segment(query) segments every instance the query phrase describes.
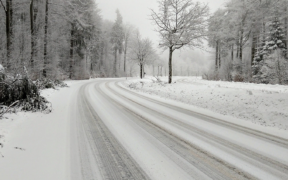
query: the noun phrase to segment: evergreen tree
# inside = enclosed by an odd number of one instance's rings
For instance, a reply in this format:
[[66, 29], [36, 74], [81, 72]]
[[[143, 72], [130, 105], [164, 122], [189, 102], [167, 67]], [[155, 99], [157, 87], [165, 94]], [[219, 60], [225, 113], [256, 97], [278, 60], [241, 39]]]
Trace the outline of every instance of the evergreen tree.
[[264, 44], [260, 47], [255, 55], [254, 61], [258, 62], [263, 61], [264, 57], [267, 56], [273, 52], [273, 50], [280, 49], [283, 51], [283, 55], [287, 55], [286, 54], [285, 34], [283, 30], [284, 29], [281, 23], [280, 22], [278, 17], [274, 17], [273, 20], [269, 26], [270, 31], [268, 35], [268, 38], [267, 36]]
[[114, 76], [117, 76], [117, 65], [118, 53], [121, 54], [123, 49], [124, 33], [122, 19], [122, 17], [118, 9], [116, 11], [117, 17], [115, 22], [112, 28], [111, 37], [111, 41], [113, 48], [114, 57], [113, 72]]
[[269, 26], [269, 32], [264, 44], [257, 49], [254, 60], [252, 68], [253, 72], [253, 77], [256, 81], [264, 83], [274, 83], [272, 82], [282, 83], [283, 80], [286, 73], [285, 69], [287, 62], [285, 59], [287, 51], [286, 48], [286, 43], [285, 38], [284, 28], [279, 19], [278, 16], [274, 16]]

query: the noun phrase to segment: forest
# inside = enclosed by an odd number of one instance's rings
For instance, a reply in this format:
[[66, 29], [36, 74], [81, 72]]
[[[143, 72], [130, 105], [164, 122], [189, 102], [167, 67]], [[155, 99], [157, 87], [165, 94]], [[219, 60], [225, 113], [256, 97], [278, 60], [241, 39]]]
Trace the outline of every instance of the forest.
[[[114, 10], [117, 17], [114, 21], [104, 20], [97, 5], [97, 1], [91, 0], [82, 1], [74, 0], [0, 0], [0, 29], [0, 63], [5, 69], [5, 73], [13, 77], [28, 72], [30, 79], [34, 80], [43, 78], [58, 79], [87, 79], [91, 77], [106, 77], [143, 76], [148, 64], [153, 71], [153, 76], [163, 75], [163, 67], [168, 65], [160, 60], [158, 52], [153, 46], [151, 39], [142, 37], [137, 27], [124, 21], [119, 10]], [[210, 47], [216, 50], [213, 53], [215, 63], [209, 72], [202, 74], [205, 79], [265, 83], [288, 84], [287, 44], [288, 30], [287, 0], [229, 0], [223, 7], [212, 14], [208, 14], [208, 8], [202, 3], [186, 0], [162, 0], [162, 19], [166, 18], [164, 25], [175, 21], [173, 11], [173, 2], [184, 6], [183, 13], [191, 16], [183, 16], [187, 26], [191, 26], [189, 31], [182, 31], [181, 26], [177, 29], [170, 23], [171, 28], [161, 39], [169, 38], [167, 42], [161, 41], [159, 45], [173, 51], [187, 45], [198, 48], [198, 44], [203, 44], [202, 40], [206, 38]], [[161, 13], [152, 11], [152, 19], [157, 23], [156, 17]], [[174, 42], [174, 48], [169, 48], [169, 43], [177, 38], [182, 41]], [[201, 38], [191, 39], [201, 30]], [[194, 16], [199, 16], [198, 20], [190, 18]], [[187, 13], [194, 9], [195, 14]], [[173, 74], [170, 66], [169, 73]], [[197, 24], [201, 24], [201, 28], [198, 28]], [[162, 30], [158, 29], [161, 35]]]
[[288, 55], [287, 51], [288, 39], [288, 16], [287, 12], [288, 0], [229, 0], [225, 7], [217, 10], [208, 20], [208, 38], [209, 46], [215, 48], [215, 62], [209, 73], [204, 74], [204, 77], [208, 79], [234, 81], [241, 81], [259, 83], [284, 84], [288, 84]]
[[5, 71], [12, 76], [19, 74], [23, 74], [25, 67], [29, 73], [29, 77], [33, 80], [41, 78], [62, 79], [87, 79], [91, 77], [108, 77], [131, 76], [136, 75], [135, 69], [137, 64], [142, 67], [144, 76], [144, 64], [157, 60], [157, 55], [152, 46], [151, 40], [143, 38], [135, 26], [125, 23], [124, 25], [121, 13], [116, 9], [117, 18], [114, 22], [102, 19], [97, 4], [94, 0], [85, 0], [87, 1], [74, 0], [0, 0], [0, 17], [5, 17], [0, 19], [0, 63], [5, 67]]

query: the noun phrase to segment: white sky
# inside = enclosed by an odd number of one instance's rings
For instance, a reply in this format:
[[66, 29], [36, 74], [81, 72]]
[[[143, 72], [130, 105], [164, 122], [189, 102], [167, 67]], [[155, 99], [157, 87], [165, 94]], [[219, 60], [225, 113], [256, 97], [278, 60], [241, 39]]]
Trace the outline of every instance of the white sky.
[[[123, 17], [123, 22], [131, 24], [137, 27], [144, 38], [149, 37], [154, 43], [155, 48], [159, 43], [158, 39], [158, 34], [154, 30], [155, 27], [150, 19], [149, 15], [151, 11], [149, 10], [152, 9], [157, 10], [158, 8], [157, 0], [95, 0], [98, 6], [101, 11], [102, 18], [110, 20], [115, 22], [116, 16], [115, 10], [118, 8], [120, 12]], [[175, 59], [175, 57], [182, 60], [178, 60], [185, 66], [188, 61], [195, 64], [195, 66], [199, 66], [210, 59], [214, 56], [209, 53], [197, 50], [192, 50], [186, 49], [173, 54], [173, 58]], [[210, 12], [212, 13], [225, 4], [226, 0], [198, 0], [199, 2], [208, 3], [210, 8]], [[169, 56], [165, 52], [159, 56], [164, 57], [162, 58]], [[195, 69], [201, 68], [200, 66]]]

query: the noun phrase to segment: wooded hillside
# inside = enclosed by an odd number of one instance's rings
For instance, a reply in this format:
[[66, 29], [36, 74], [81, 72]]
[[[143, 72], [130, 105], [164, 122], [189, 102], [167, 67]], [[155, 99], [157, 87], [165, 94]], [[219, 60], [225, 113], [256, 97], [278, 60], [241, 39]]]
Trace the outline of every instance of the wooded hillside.
[[0, 0], [0, 17], [5, 17], [0, 19], [0, 63], [5, 67], [6, 73], [14, 76], [19, 73], [23, 73], [23, 66], [27, 68], [30, 78], [34, 80], [41, 78], [62, 79], [86, 79], [90, 77], [113, 77], [129, 75], [135, 75], [134, 69], [135, 65], [139, 63], [129, 55], [136, 28], [126, 23], [124, 23], [120, 12], [115, 9], [118, 18], [113, 22], [102, 19], [95, 0], [87, 0], [83, 1], [79, 0]]
[[228, 80], [256, 82], [259, 83], [288, 84], [288, 56], [287, 52], [288, 38], [288, 14], [287, 10], [288, 4], [288, 0], [230, 0], [224, 8], [220, 9], [213, 14], [209, 20], [209, 45], [216, 49], [215, 60], [214, 75], [210, 75], [210, 78]]

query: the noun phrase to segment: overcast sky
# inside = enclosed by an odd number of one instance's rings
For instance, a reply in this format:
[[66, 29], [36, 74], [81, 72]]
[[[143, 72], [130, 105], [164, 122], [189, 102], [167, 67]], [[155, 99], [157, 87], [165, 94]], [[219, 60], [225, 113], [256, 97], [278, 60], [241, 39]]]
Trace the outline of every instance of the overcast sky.
[[[158, 6], [157, 1], [159, 0], [95, 0], [98, 6], [101, 11], [102, 18], [110, 20], [115, 22], [116, 16], [115, 10], [118, 8], [123, 18], [124, 23], [128, 23], [132, 24], [137, 27], [144, 38], [148, 37], [152, 40], [156, 48], [159, 43], [158, 33], [154, 31], [155, 27], [150, 19], [149, 15], [151, 11], [149, 10], [152, 9], [157, 10]], [[179, 51], [172, 56], [176, 62], [178, 60], [183, 66], [189, 63], [196, 69], [201, 69], [204, 64], [206, 68], [208, 63], [213, 60], [213, 55], [203, 51], [184, 49], [186, 50]], [[210, 12], [212, 13], [225, 4], [226, 0], [198, 0], [199, 2], [208, 3], [210, 8]], [[160, 56], [164, 58], [168, 56], [168, 52], [163, 52]]]

